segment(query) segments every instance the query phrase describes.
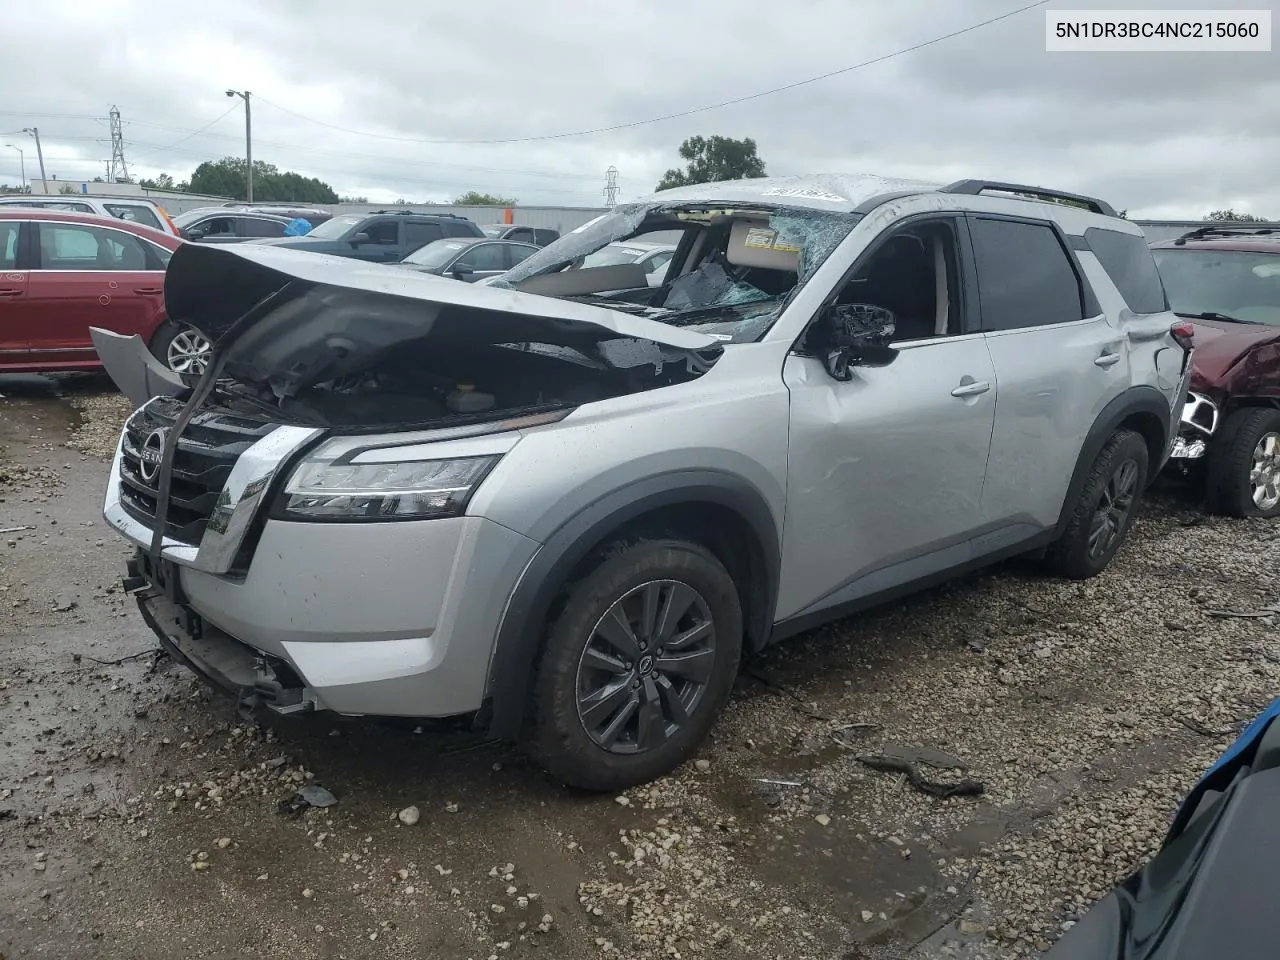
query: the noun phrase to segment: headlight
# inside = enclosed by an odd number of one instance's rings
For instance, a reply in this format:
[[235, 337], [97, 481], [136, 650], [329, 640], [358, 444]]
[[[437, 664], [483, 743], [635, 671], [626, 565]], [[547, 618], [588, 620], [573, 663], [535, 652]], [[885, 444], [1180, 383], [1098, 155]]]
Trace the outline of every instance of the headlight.
[[278, 509], [284, 518], [322, 520], [365, 520], [425, 519], [461, 515], [472, 493], [500, 457], [492, 456], [386, 463], [353, 463], [343, 454], [326, 456], [322, 447], [296, 467], [285, 486]]

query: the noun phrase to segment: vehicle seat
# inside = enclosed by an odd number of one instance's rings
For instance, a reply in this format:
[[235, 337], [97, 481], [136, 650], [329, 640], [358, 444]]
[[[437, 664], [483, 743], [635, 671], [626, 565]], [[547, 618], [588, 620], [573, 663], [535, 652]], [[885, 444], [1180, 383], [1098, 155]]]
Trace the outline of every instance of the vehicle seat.
[[936, 332], [934, 258], [923, 243], [915, 236], [902, 235], [891, 238], [875, 255], [861, 295], [866, 301], [884, 307], [893, 312], [898, 321], [894, 340], [911, 340], [934, 336]]
[[122, 247], [121, 253], [116, 263], [117, 269], [133, 271], [141, 271], [147, 269], [145, 254], [138, 244], [127, 244]]

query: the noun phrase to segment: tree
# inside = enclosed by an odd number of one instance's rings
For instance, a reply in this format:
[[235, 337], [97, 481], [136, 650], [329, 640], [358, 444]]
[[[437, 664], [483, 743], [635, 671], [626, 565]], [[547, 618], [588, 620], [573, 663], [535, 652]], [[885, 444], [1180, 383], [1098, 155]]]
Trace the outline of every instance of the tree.
[[4, 195], [21, 194], [26, 195], [31, 193], [31, 189], [29, 185], [25, 186], [16, 185], [0, 184], [0, 195]]
[[517, 202], [515, 198], [505, 198], [472, 190], [456, 198], [453, 204], [463, 206], [514, 206]]
[[178, 188], [172, 177], [166, 173], [162, 173], [154, 179], [143, 179], [138, 182], [142, 188], [169, 191], [174, 191]]
[[1245, 213], [1237, 212], [1231, 209], [1210, 211], [1206, 216], [1204, 220], [1218, 222], [1265, 222], [1264, 218]]
[[368, 198], [364, 196], [341, 196], [338, 202], [345, 204], [368, 204], [369, 202]]
[[59, 194], [64, 195], [74, 195], [80, 192], [69, 184], [63, 184], [59, 190]]
[[679, 149], [679, 154], [687, 163], [685, 170], [668, 169], [656, 187], [659, 191], [683, 185], [766, 176], [765, 164], [758, 155], [755, 141], [749, 137], [739, 140], [716, 135], [708, 138], [697, 136], [684, 140]]
[[[316, 178], [308, 178], [291, 171], [281, 171], [273, 164], [262, 161], [253, 161], [254, 200], [311, 203], [338, 203], [338, 196], [330, 185]], [[246, 198], [245, 160], [234, 157], [225, 157], [219, 160], [202, 162], [193, 173], [189, 182], [182, 186], [186, 191], [242, 200]]]

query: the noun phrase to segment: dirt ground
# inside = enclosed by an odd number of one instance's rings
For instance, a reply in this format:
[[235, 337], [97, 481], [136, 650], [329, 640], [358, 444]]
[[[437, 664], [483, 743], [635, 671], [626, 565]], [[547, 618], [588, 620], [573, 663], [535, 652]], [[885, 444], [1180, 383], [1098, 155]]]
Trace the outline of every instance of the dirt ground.
[[[263, 726], [243, 722], [182, 669], [152, 655], [153, 641], [119, 582], [128, 550], [99, 517], [109, 455], [125, 408], [101, 378], [0, 378], [0, 958], [389, 958], [786, 957], [790, 958], [1011, 957], [1044, 950], [1078, 915], [1154, 850], [1184, 790], [1276, 692], [1280, 650], [1274, 619], [1225, 616], [1275, 603], [1280, 526], [1200, 517], [1195, 502], [1174, 487], [1153, 493], [1128, 544], [1107, 574], [1081, 585], [1049, 579], [1015, 563], [789, 641], [753, 665], [698, 760], [667, 779], [617, 797], [576, 794], [550, 781], [516, 751], [455, 729], [317, 717]], [[936, 764], [964, 763], [964, 773], [924, 772], [980, 782], [981, 795], [938, 798], [858, 758], [921, 751]], [[338, 802], [292, 815], [280, 808], [303, 785], [323, 785]]]

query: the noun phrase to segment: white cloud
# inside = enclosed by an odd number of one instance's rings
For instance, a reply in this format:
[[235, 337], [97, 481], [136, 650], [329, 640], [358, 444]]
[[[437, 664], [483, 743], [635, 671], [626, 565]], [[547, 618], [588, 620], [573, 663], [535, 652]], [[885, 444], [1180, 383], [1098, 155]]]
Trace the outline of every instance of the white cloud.
[[[214, 5], [51, 0], [8, 10], [0, 50], [7, 75], [36, 78], [4, 100], [0, 134], [39, 124], [49, 173], [74, 180], [103, 173], [109, 152], [104, 116], [110, 103], [121, 107], [134, 174], [187, 176], [200, 161], [243, 152], [243, 112], [223, 94], [227, 87], [254, 91], [254, 156], [372, 199], [447, 199], [470, 188], [517, 197], [524, 203], [597, 205], [608, 165], [618, 167], [623, 199], [649, 192], [690, 134], [752, 136], [771, 172], [833, 171], [872, 172], [944, 181], [968, 176], [1023, 180], [1102, 196], [1133, 215], [1193, 217], [1226, 205], [1280, 218], [1280, 192], [1268, 161], [1276, 155], [1280, 74], [1272, 54], [1049, 54], [1044, 51], [1044, 7], [864, 69], [724, 109], [590, 136], [510, 144], [415, 143], [411, 140], [501, 139], [611, 126], [740, 96], [879, 56], [1011, 10], [1018, 0], [907, 0], [872, 5], [841, 0], [650, 2], [595, 7], [573, 0], [428, 5], [407, 0], [368, 0], [360, 6], [320, 0], [226, 0]], [[0, 150], [0, 180], [17, 180], [17, 154]], [[1161, 0], [1159, 6], [1231, 7], [1234, 0]]]

